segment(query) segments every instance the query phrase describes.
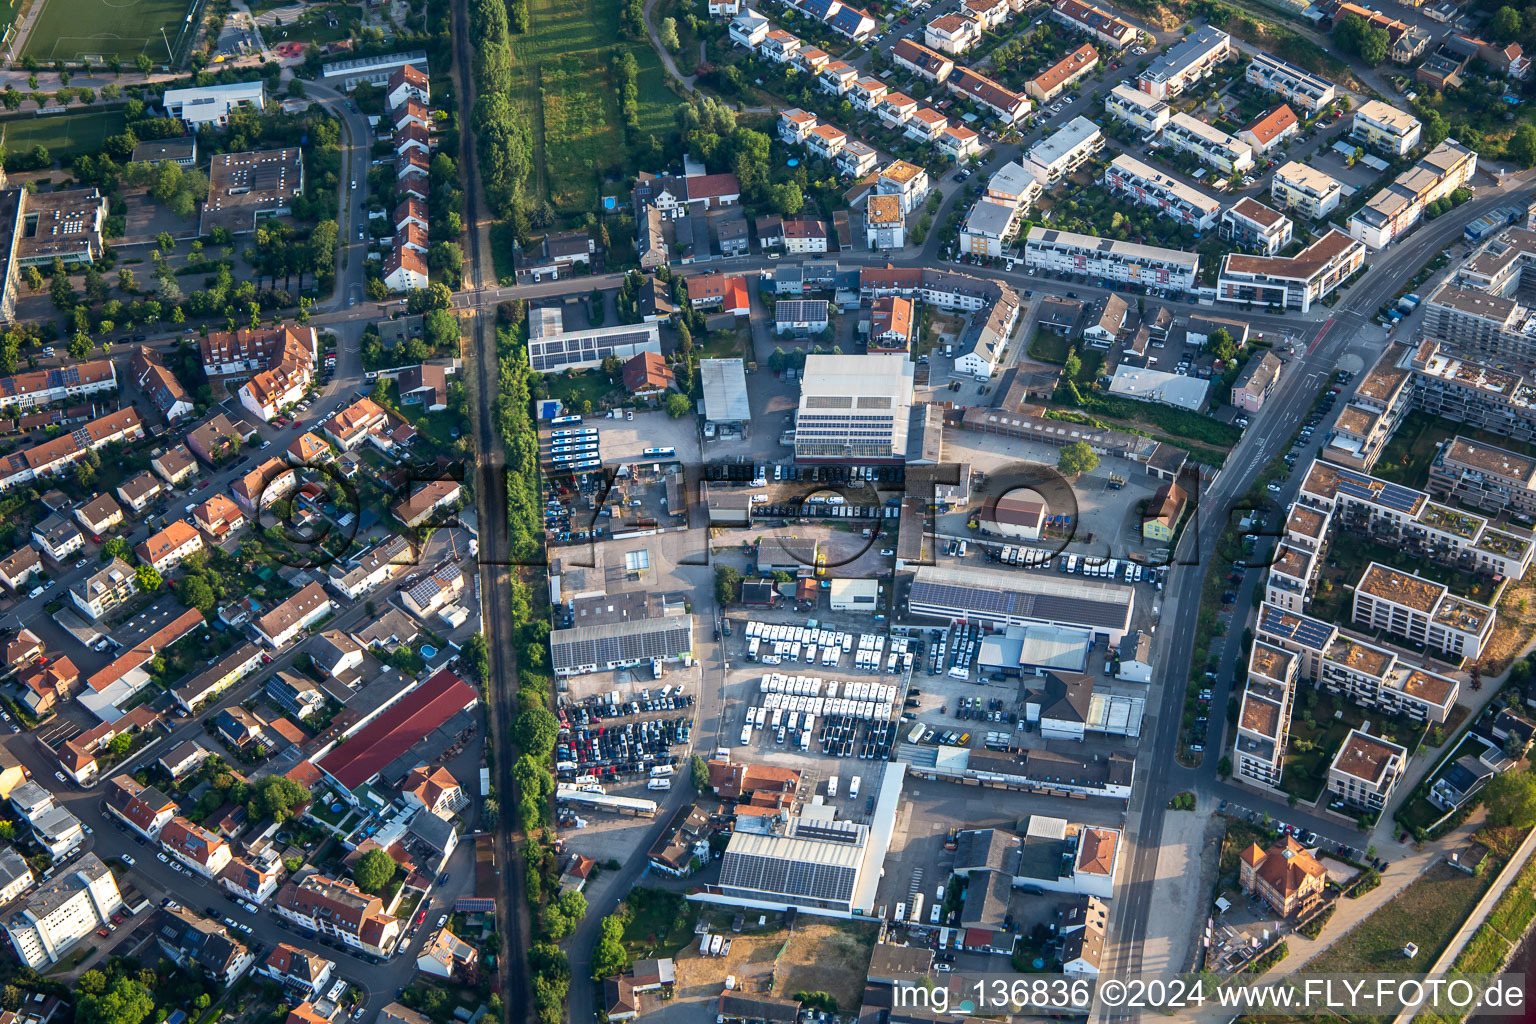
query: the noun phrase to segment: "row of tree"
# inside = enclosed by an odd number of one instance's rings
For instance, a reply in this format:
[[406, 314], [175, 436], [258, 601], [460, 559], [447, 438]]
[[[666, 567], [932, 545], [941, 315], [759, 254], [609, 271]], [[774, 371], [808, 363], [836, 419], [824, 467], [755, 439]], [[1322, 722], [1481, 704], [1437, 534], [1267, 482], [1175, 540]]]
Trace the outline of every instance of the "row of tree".
[[531, 147], [526, 121], [519, 115], [512, 102], [512, 72], [508, 8], [504, 0], [473, 0], [470, 6], [470, 22], [476, 47], [472, 71], [475, 79], [476, 101], [472, 121], [476, 135], [480, 174], [489, 203], [498, 219], [509, 217], [515, 207], [530, 166]]

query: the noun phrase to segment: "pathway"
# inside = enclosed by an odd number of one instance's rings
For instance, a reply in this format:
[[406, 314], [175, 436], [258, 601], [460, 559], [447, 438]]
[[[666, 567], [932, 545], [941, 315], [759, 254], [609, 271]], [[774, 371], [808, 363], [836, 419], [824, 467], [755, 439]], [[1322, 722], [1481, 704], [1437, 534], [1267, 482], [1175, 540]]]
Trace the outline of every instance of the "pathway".
[[[658, 32], [653, 21], [653, 10], [657, 0], [647, 0], [643, 13], [645, 26], [650, 43], [662, 62], [669, 76], [681, 85], [685, 91], [691, 94], [697, 91], [696, 81], [697, 76], [683, 74], [671, 54], [661, 43]], [[776, 108], [763, 106], [753, 107], [740, 106], [738, 110], [748, 113], [771, 114], [776, 112]], [[700, 59], [704, 59], [706, 53], [705, 45], [701, 40], [700, 47]]]

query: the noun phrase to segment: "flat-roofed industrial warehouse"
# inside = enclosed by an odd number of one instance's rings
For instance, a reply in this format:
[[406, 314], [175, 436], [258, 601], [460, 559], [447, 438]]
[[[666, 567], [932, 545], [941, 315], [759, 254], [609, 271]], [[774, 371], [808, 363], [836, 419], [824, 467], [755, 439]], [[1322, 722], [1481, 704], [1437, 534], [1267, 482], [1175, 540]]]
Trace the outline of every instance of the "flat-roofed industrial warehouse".
[[636, 664], [653, 659], [675, 660], [692, 652], [692, 615], [677, 614], [556, 630], [549, 635], [553, 665], [558, 675], [573, 675]]
[[1091, 628], [1116, 645], [1130, 628], [1134, 606], [1134, 591], [1130, 586], [1075, 578], [1065, 579], [1041, 573], [1012, 572], [982, 569], [953, 569], [925, 566], [918, 568], [907, 599], [910, 614], [944, 619], [963, 618], [993, 627], [1037, 623]]

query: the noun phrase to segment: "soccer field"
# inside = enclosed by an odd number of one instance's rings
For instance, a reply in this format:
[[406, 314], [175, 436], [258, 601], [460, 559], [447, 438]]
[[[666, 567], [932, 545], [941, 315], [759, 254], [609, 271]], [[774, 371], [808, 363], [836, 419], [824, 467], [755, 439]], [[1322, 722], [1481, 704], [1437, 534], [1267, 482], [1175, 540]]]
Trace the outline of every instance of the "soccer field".
[[166, 40], [179, 49], [187, 17], [198, 0], [40, 0], [44, 5], [25, 43], [24, 55], [43, 61], [59, 59], [73, 60], [85, 57], [103, 60], [116, 56], [129, 63], [141, 53], [147, 53], [158, 65], [169, 62]]
[[5, 152], [26, 152], [38, 145], [45, 146], [53, 158], [61, 160], [66, 164], [80, 153], [97, 153], [105, 138], [123, 131], [126, 124], [126, 114], [119, 109], [92, 111], [36, 118], [7, 120], [1, 124]]

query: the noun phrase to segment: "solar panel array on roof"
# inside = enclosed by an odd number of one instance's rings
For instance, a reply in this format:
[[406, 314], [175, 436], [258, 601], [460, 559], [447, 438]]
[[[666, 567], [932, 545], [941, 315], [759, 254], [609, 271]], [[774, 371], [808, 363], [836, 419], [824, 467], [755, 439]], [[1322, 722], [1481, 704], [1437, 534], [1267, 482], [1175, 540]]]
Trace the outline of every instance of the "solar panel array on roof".
[[912, 584], [908, 602], [951, 606], [979, 612], [992, 612], [1009, 614], [1013, 611], [1015, 594], [996, 591], [989, 591], [929, 582], [919, 580]]
[[860, 841], [862, 833], [853, 822], [833, 821], [821, 824], [813, 823], [801, 818], [795, 828], [795, 837], [842, 843], [855, 844]]
[[1286, 611], [1276, 606], [1265, 603], [1261, 613], [1261, 631], [1289, 639], [1299, 644], [1318, 650], [1323, 649], [1332, 634], [1332, 627], [1320, 620]]
[[641, 661], [658, 658], [671, 658], [691, 649], [691, 619], [686, 616], [673, 616], [668, 618], [556, 631], [550, 638], [552, 659], [557, 670], [568, 670], [581, 666]]
[[845, 901], [851, 898], [857, 878], [857, 869], [851, 866], [822, 864], [744, 853], [726, 856], [719, 881], [722, 887], [732, 887], [833, 901]]
[[1358, 499], [1370, 501], [1399, 512], [1414, 513], [1423, 497], [1422, 493], [1396, 484], [1340, 471], [1338, 490]]
[[590, 335], [576, 334], [532, 341], [530, 347], [532, 369], [541, 372], [562, 368], [576, 362], [601, 362], [620, 348], [645, 344], [652, 339], [650, 331], [635, 331], [595, 337]]

